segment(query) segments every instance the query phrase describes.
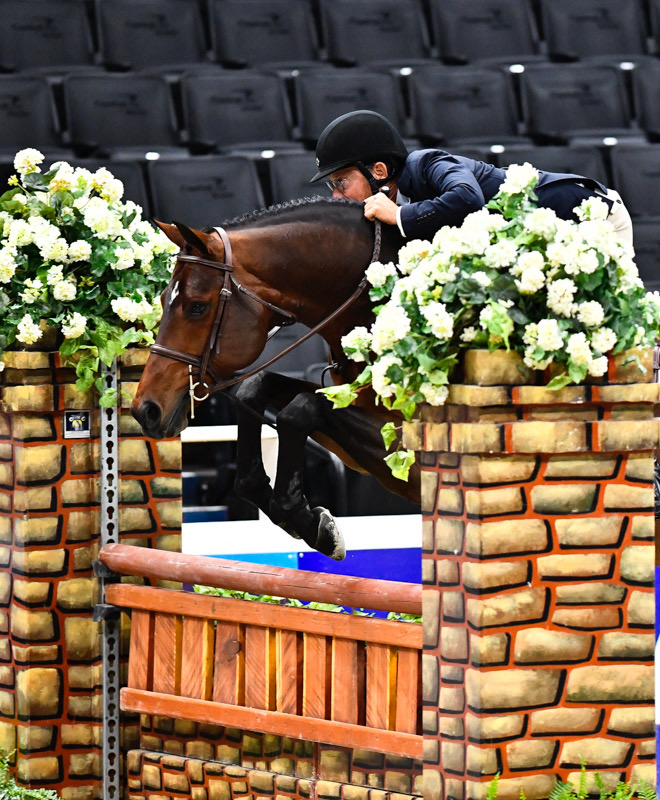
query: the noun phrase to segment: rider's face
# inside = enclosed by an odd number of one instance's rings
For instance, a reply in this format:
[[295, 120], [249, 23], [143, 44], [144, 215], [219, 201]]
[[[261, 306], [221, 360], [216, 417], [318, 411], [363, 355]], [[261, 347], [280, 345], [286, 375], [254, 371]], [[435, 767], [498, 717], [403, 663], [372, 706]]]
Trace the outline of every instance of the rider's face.
[[372, 194], [371, 188], [368, 181], [360, 171], [354, 167], [349, 167], [331, 173], [326, 183], [332, 192], [332, 197], [335, 199], [345, 198], [354, 200], [359, 202], [363, 201]]

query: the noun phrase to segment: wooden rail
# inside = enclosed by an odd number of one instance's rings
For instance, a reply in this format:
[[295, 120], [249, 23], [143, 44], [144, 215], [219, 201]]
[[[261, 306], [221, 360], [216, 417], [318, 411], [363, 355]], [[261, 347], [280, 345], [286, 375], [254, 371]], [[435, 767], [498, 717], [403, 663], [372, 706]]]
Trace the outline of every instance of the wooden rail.
[[190, 583], [297, 599], [303, 601], [314, 601], [361, 608], [417, 614], [422, 614], [421, 585], [408, 583], [361, 578], [258, 565], [224, 559], [196, 556], [117, 544], [103, 547], [99, 557], [106, 566], [118, 574]]
[[[422, 634], [421, 625], [289, 607], [127, 584], [115, 584], [107, 587], [106, 602], [132, 611], [128, 685], [121, 693], [121, 708], [127, 711], [166, 716], [312, 740], [339, 746], [358, 747], [422, 759], [420, 692]], [[114, 569], [136, 549], [140, 555], [161, 556], [160, 552], [113, 545], [102, 550], [102, 562]], [[152, 564], [147, 577], [190, 581], [189, 572], [164, 572]], [[144, 575], [147, 570], [132, 560], [131, 574]], [[332, 602], [348, 605], [345, 596], [334, 594]], [[217, 561], [198, 557], [194, 561]], [[241, 562], [231, 562], [235, 571]]]

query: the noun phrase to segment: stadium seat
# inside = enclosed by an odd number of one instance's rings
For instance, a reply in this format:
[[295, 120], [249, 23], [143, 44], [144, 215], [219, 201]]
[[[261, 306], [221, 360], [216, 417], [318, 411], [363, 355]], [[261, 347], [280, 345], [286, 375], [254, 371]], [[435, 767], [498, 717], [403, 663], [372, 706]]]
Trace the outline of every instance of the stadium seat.
[[527, 0], [431, 0], [430, 7], [433, 35], [441, 58], [450, 63], [465, 63], [488, 58], [516, 61], [539, 55], [539, 41], [532, 13]]
[[255, 165], [250, 159], [239, 156], [200, 156], [183, 159], [168, 159], [148, 162], [147, 170], [152, 199], [152, 209], [154, 217], [166, 222], [178, 221], [199, 228], [221, 225], [223, 221], [263, 206], [264, 200]]
[[653, 49], [656, 54], [660, 54], [660, 0], [649, 0], [650, 12], [651, 34], [653, 38]]
[[136, 69], [149, 67], [178, 66], [204, 61], [206, 57], [206, 44], [200, 10], [197, 0], [96, 0], [95, 5], [101, 60], [109, 68]]
[[318, 44], [310, 2], [305, 0], [210, 0], [210, 10], [214, 58], [218, 62], [232, 66], [250, 66], [260, 64], [304, 65], [316, 62], [319, 57]]
[[403, 132], [405, 121], [403, 103], [397, 79], [390, 73], [351, 69], [322, 70], [302, 72], [295, 81], [298, 115], [299, 135], [304, 141], [314, 142], [327, 124], [338, 116], [353, 110], [367, 109], [379, 112], [388, 118]]
[[2, 111], [2, 123], [0, 127], [0, 151], [14, 151], [27, 147], [34, 147], [53, 150], [61, 147], [61, 139], [52, 91], [46, 78], [12, 75], [0, 77], [0, 111]]
[[66, 77], [63, 84], [65, 108], [70, 142], [76, 148], [89, 152], [94, 151], [105, 153], [121, 148], [135, 148], [158, 149], [178, 146], [179, 140], [169, 86], [164, 78], [134, 73], [89, 75], [71, 75]]
[[635, 102], [637, 114], [637, 121], [640, 127], [652, 141], [660, 141], [660, 62], [649, 59], [638, 66], [632, 73]]
[[545, 139], [564, 141], [580, 136], [589, 137], [634, 135], [636, 131], [632, 130], [630, 112], [622, 72], [616, 66], [580, 64], [529, 66], [520, 76], [520, 82], [524, 122], [527, 134]]
[[[269, 370], [297, 378], [304, 379], [311, 367], [322, 364], [327, 365], [328, 361], [329, 348], [320, 335], [316, 334], [270, 367]], [[263, 352], [254, 364], [258, 366], [282, 351], [307, 332], [308, 328], [300, 323], [296, 323], [290, 326], [283, 327], [274, 337], [269, 340]]]
[[317, 195], [331, 195], [325, 186], [317, 183], [311, 185], [310, 180], [316, 171], [316, 167], [314, 154], [310, 152], [300, 153], [282, 153], [269, 160], [269, 170], [272, 200], [273, 203], [280, 203], [297, 198], [310, 197]]
[[93, 43], [85, 6], [82, 0], [0, 0], [0, 69], [7, 71], [47, 68], [51, 72], [76, 65], [92, 65], [94, 61]]
[[370, 62], [389, 62], [404, 65], [426, 58], [430, 55], [427, 33], [422, 12], [416, 0], [330, 0], [320, 0], [320, 12], [324, 42], [329, 60], [341, 65], [364, 64]]
[[180, 83], [184, 123], [190, 145], [199, 150], [220, 150], [229, 148], [240, 143], [261, 146], [283, 145], [291, 141], [292, 121], [283, 81], [275, 75], [248, 71], [219, 71], [206, 74], [184, 74]]
[[643, 11], [639, 0], [541, 0], [541, 11], [544, 31], [549, 55], [555, 59], [570, 60], [599, 56], [629, 56], [646, 53], [646, 35]]
[[655, 291], [660, 290], [660, 217], [635, 218], [633, 226], [636, 261], [641, 278], [648, 290]]
[[571, 173], [589, 177], [607, 184], [609, 180], [606, 167], [602, 153], [597, 147], [583, 146], [554, 146], [536, 147], [513, 145], [505, 148], [499, 156], [498, 161], [499, 166], [505, 167], [511, 164], [520, 164], [528, 162], [539, 169], [552, 172], [558, 172]]
[[660, 217], [660, 193], [658, 189], [660, 182], [660, 144], [644, 146], [632, 146], [620, 145], [611, 150], [611, 159], [614, 179], [612, 187], [619, 191], [631, 214], [637, 216], [655, 216]]
[[474, 67], [450, 67], [439, 65], [416, 70], [409, 78], [409, 87], [413, 134], [427, 144], [448, 143], [453, 141], [497, 143], [515, 139], [519, 133], [513, 89], [509, 76], [503, 71]]

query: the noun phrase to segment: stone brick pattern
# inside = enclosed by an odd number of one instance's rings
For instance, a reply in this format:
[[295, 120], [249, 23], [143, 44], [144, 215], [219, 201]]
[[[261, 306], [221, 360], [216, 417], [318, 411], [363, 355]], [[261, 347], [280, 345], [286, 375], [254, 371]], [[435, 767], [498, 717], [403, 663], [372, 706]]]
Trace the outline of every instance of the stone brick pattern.
[[556, 393], [535, 386], [453, 386], [445, 409], [424, 409], [422, 421], [405, 425], [404, 443], [422, 453], [424, 622], [423, 709], [425, 744], [424, 788], [426, 800], [484, 798], [493, 775], [501, 773], [499, 800], [517, 799], [521, 788], [529, 800], [548, 797], [557, 779], [577, 780], [581, 758], [586, 762], [592, 789], [595, 770], [609, 786], [624, 778], [655, 782], [653, 654], [654, 650], [654, 495], [652, 485], [653, 451], [658, 446], [660, 421], [652, 418], [659, 388], [658, 384], [569, 387]]
[[322, 800], [400, 800], [413, 800], [412, 796], [402, 793], [394, 793], [371, 787], [345, 784], [333, 779], [312, 781], [304, 778], [207, 761], [135, 750], [128, 755], [128, 800], [174, 800], [178, 798], [190, 798], [194, 800], [229, 800], [265, 798], [271, 797], [280, 800], [306, 800], [313, 797]]
[[[99, 414], [91, 397], [75, 391], [73, 371], [61, 367], [57, 354], [42, 352], [5, 353], [0, 420], [0, 749], [17, 751], [15, 762], [18, 780], [25, 785], [53, 787], [66, 800], [101, 798], [101, 645], [98, 626], [90, 617], [99, 592], [91, 571], [100, 538], [99, 471]], [[127, 408], [130, 401], [125, 398], [121, 412], [119, 452], [120, 486], [119, 532], [122, 543], [180, 550], [181, 496], [181, 442], [145, 440]], [[63, 439], [63, 411], [69, 409], [92, 409], [92, 438]], [[132, 393], [146, 353], [136, 353], [125, 360], [121, 372], [123, 392]], [[139, 742], [139, 723], [133, 720], [122, 731], [124, 748]]]
[[422, 795], [422, 763], [409, 758], [360, 749], [342, 748], [267, 734], [262, 734], [183, 720], [141, 715], [140, 748], [146, 751], [219, 762], [246, 769], [255, 769], [305, 779], [335, 782], [386, 790], [403, 794]]

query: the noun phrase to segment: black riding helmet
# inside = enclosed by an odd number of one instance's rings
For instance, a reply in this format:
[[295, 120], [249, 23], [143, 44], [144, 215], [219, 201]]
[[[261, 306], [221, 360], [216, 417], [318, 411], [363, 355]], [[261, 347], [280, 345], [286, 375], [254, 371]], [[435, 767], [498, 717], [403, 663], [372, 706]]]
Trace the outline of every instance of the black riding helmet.
[[322, 132], [316, 145], [316, 162], [318, 170], [310, 182], [315, 182], [338, 170], [352, 166], [357, 167], [368, 180], [374, 193], [393, 176], [377, 181], [365, 166], [380, 161], [393, 165], [396, 169], [404, 163], [409, 153], [402, 138], [392, 123], [379, 113], [367, 110], [351, 111], [335, 119]]

